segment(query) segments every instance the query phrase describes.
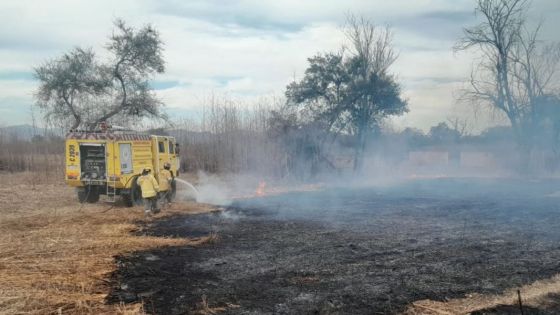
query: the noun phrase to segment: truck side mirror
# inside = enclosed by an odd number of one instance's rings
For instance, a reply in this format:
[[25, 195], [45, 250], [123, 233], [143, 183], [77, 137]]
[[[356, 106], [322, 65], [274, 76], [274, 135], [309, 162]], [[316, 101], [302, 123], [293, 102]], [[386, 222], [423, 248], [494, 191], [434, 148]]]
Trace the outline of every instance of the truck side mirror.
[[175, 152], [176, 154], [180, 154], [180, 146], [177, 142], [175, 145]]

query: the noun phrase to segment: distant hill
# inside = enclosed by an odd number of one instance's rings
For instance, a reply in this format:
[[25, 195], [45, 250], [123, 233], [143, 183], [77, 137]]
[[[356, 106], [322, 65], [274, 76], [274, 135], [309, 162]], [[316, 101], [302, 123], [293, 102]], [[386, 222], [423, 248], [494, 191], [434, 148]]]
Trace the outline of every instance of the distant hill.
[[17, 125], [2, 127], [0, 127], [0, 135], [16, 138], [23, 140], [28, 140], [32, 139], [35, 135], [42, 136], [63, 136], [64, 134], [63, 130], [59, 129], [35, 127], [26, 123], [21, 125]]

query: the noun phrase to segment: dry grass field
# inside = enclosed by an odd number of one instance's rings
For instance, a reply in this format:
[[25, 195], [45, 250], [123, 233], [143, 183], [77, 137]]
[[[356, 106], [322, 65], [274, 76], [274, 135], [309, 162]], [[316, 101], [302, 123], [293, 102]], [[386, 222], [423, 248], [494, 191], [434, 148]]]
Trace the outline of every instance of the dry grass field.
[[[180, 234], [171, 236], [155, 236], [149, 231], [154, 226], [170, 220], [178, 224], [173, 218], [181, 218], [185, 215], [198, 214], [218, 210], [212, 206], [190, 203], [176, 203], [154, 218], [145, 219], [141, 208], [128, 208], [103, 202], [94, 205], [77, 203], [73, 188], [67, 187], [61, 180], [34, 173], [0, 174], [0, 314], [132, 314], [159, 313], [141, 300], [130, 304], [107, 303], [107, 296], [116, 286], [113, 274], [120, 269], [114, 256], [124, 257], [138, 253], [155, 251], [164, 252], [172, 247], [182, 246], [197, 247], [196, 251], [206, 251], [209, 243], [213, 243], [215, 235], [191, 237]], [[525, 314], [553, 314], [560, 309], [560, 277], [556, 276], [506, 290], [500, 294], [469, 294], [460, 298], [441, 298], [413, 302], [404, 310], [404, 314], [518, 314], [517, 288], [521, 290]], [[221, 307], [216, 304], [216, 296], [202, 296], [202, 303], [198, 300], [193, 307], [199, 309], [199, 314], [214, 314], [223, 311], [227, 313], [236, 311], [235, 307], [246, 307], [246, 304]], [[309, 276], [300, 287], [316, 285], [317, 279]], [[152, 277], [158, 277], [158, 269], [154, 268]], [[227, 245], [224, 239], [216, 248]]]
[[[111, 285], [109, 275], [115, 268], [114, 255], [135, 251], [181, 245], [196, 246], [207, 241], [205, 237], [189, 239], [142, 236], [141, 227], [146, 220], [140, 207], [127, 208], [102, 202], [92, 205], [78, 203], [72, 188], [66, 186], [61, 179], [31, 173], [0, 174], [0, 314], [143, 314], [142, 304], [106, 305], [105, 299]], [[177, 214], [201, 213], [216, 210], [210, 206], [191, 203], [176, 203], [154, 218]]]

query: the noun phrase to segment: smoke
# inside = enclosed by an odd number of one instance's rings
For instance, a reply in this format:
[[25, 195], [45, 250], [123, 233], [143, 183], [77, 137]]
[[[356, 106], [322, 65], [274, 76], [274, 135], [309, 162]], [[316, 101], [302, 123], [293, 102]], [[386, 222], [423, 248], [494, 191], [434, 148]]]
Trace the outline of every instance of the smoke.
[[[199, 201], [222, 205], [230, 204], [232, 199], [253, 194], [260, 182], [265, 181], [267, 188], [271, 188], [321, 182], [327, 185], [342, 186], [379, 186], [396, 184], [411, 179], [454, 177], [514, 177], [523, 172], [537, 176], [547, 175], [560, 171], [560, 151], [544, 134], [540, 145], [535, 145], [528, 157], [521, 154], [512, 127], [503, 126], [490, 128], [479, 134], [472, 134], [467, 122], [457, 118], [436, 124], [427, 132], [412, 128], [397, 130], [385, 121], [365, 135], [366, 143], [362, 153], [355, 134], [349, 128], [330, 130], [288, 106], [284, 106], [284, 100], [264, 99], [255, 104], [255, 110], [243, 110], [244, 105], [224, 95], [223, 99], [212, 97], [206, 107], [209, 112], [199, 121], [177, 122], [178, 129], [169, 131], [183, 147], [182, 168], [188, 172], [204, 170], [195, 186], [201, 189]], [[524, 160], [530, 160], [530, 165], [522, 167]], [[359, 170], [354, 170], [354, 164], [360, 164]], [[219, 173], [219, 177], [206, 175]]]
[[198, 180], [197, 187], [198, 193], [196, 198], [197, 202], [211, 204], [213, 205], [226, 206], [230, 205], [232, 201], [231, 199], [230, 190], [226, 182], [221, 178], [217, 176], [213, 175], [208, 175], [203, 172], [198, 172]]
[[[192, 183], [199, 192], [194, 196], [192, 190], [182, 189], [179, 195], [189, 198], [196, 198], [197, 202], [229, 207], [240, 200], [283, 194], [300, 190], [306, 190], [309, 185], [319, 186], [333, 195], [344, 189], [372, 188], [376, 191], [401, 186], [404, 198], [411, 191], [403, 188], [413, 181], [424, 183], [431, 180], [450, 179], [504, 179], [519, 178], [519, 154], [511, 128], [505, 127], [494, 128], [477, 135], [460, 132], [441, 122], [428, 133], [413, 129], [399, 131], [384, 129], [368, 135], [360, 170], [354, 170], [356, 141], [352, 135], [342, 132], [335, 135], [321, 130], [314, 126], [279, 128], [273, 133], [259, 129], [251, 132], [238, 125], [234, 131], [225, 131], [217, 134], [208, 132], [200, 133], [196, 144], [200, 146], [200, 150], [186, 150], [187, 155], [205, 151], [205, 158], [195, 159], [186, 164], [194, 167], [207, 167], [209, 173], [199, 171], [197, 180]], [[548, 156], [536, 150], [531, 157], [535, 168], [542, 170], [531, 174], [543, 174], [547, 164]], [[435, 190], [445, 190], [446, 186], [421, 184], [426, 193]], [[220, 157], [216, 162], [208, 157]], [[230, 139], [225, 136], [237, 135]], [[463, 185], [450, 185], [455, 188]], [[497, 180], [494, 185], [501, 185]]]
[[263, 177], [255, 174], [251, 175], [234, 174], [214, 175], [199, 171], [197, 175], [197, 180], [194, 185], [197, 192], [193, 193], [193, 189], [182, 189], [178, 193], [183, 199], [188, 198], [194, 199], [200, 203], [205, 203], [220, 206], [230, 206], [235, 199], [241, 199], [254, 197], [257, 193], [258, 188], [263, 186]]

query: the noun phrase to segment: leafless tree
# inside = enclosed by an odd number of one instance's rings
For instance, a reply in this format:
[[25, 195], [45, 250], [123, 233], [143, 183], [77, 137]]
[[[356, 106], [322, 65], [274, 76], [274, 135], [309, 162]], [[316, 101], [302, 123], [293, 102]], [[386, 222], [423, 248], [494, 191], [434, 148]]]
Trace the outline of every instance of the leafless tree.
[[467, 136], [470, 132], [469, 131], [470, 127], [468, 122], [467, 119], [458, 117], [449, 117], [446, 119], [449, 127], [453, 130], [461, 137]]
[[477, 0], [476, 13], [484, 20], [478, 25], [464, 30], [464, 36], [455, 46], [455, 50], [465, 50], [473, 48], [478, 48], [482, 55], [481, 61], [471, 74], [470, 87], [463, 96], [466, 100], [480, 104], [486, 104], [504, 113], [510, 122], [523, 156], [524, 164], [528, 163], [529, 154], [533, 144], [533, 138], [539, 119], [538, 108], [543, 97], [556, 93], [554, 79], [557, 73], [560, 60], [560, 46], [556, 44], [545, 43], [539, 40], [540, 24], [533, 29], [529, 28], [527, 20], [527, 12], [530, 6], [530, 0]]
[[387, 74], [388, 69], [397, 60], [398, 56], [393, 46], [393, 32], [388, 26], [384, 27], [379, 27], [371, 21], [363, 17], [358, 17], [354, 15], [348, 15], [344, 31], [345, 35], [349, 43], [349, 51], [357, 58], [362, 61], [361, 67], [361, 71], [364, 78], [370, 73]]

